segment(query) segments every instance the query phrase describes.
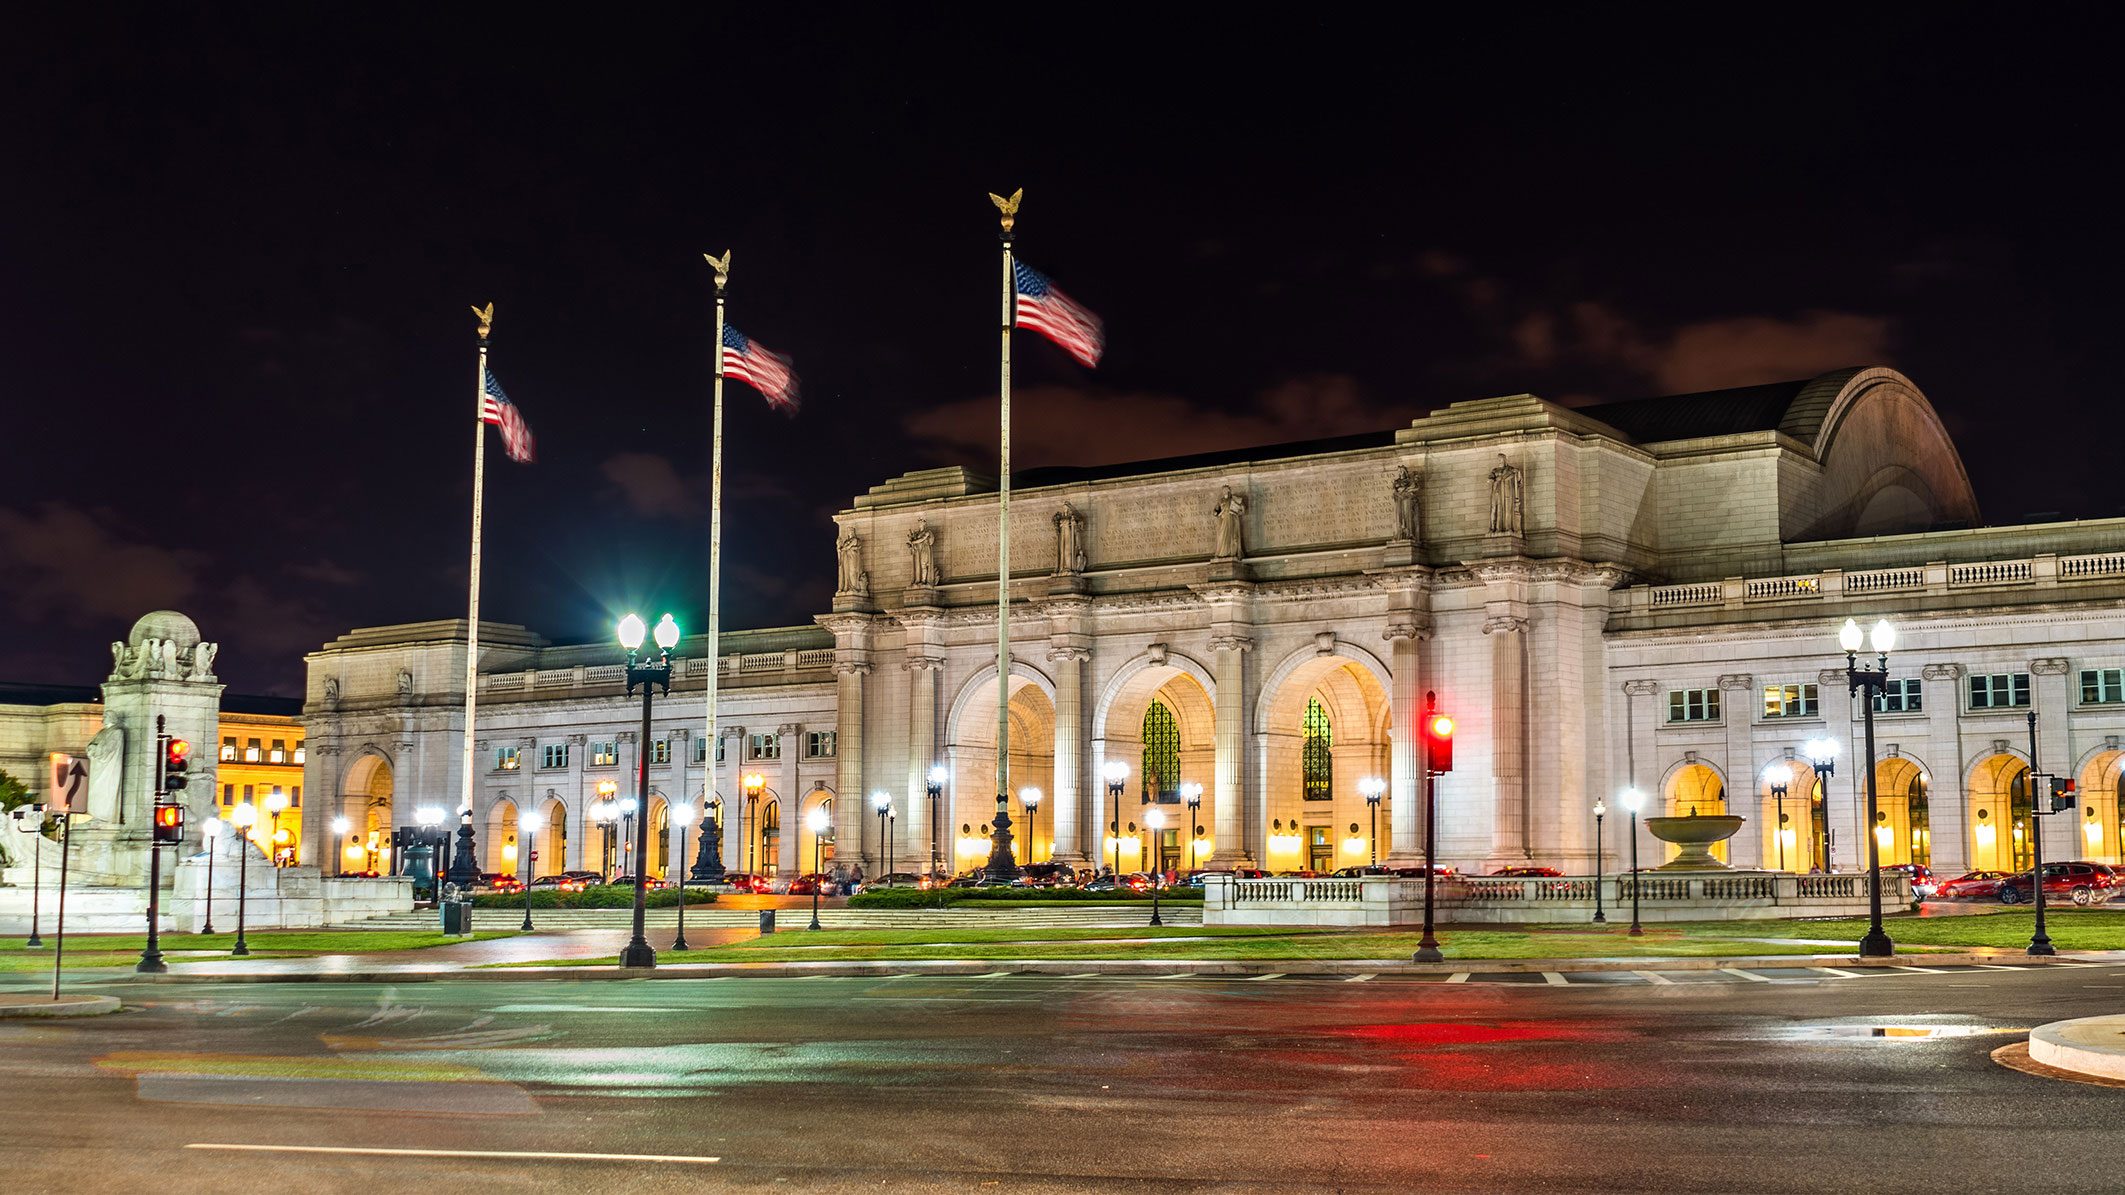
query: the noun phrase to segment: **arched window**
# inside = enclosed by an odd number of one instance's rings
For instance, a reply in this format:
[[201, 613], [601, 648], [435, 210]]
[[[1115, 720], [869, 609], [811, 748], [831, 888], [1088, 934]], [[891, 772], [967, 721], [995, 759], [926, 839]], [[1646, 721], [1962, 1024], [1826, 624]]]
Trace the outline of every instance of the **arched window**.
[[1174, 802], [1179, 800], [1179, 735], [1176, 717], [1164, 703], [1154, 700], [1147, 708], [1141, 727], [1143, 748], [1140, 769], [1144, 799], [1152, 801]]
[[1302, 725], [1302, 797], [1309, 802], [1333, 800], [1332, 727], [1327, 712], [1316, 697], [1309, 697]]

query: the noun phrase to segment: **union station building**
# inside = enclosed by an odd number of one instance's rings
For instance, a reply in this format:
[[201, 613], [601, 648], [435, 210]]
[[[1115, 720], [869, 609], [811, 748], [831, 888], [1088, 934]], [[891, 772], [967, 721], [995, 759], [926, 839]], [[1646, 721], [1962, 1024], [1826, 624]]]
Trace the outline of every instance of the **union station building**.
[[[474, 820], [486, 867], [515, 870], [519, 811], [541, 811], [538, 874], [601, 864], [604, 801], [632, 795], [639, 752], [650, 756], [653, 871], [674, 864], [673, 804], [721, 802], [724, 862], [736, 871], [811, 871], [814, 854], [877, 874], [889, 837], [896, 871], [979, 866], [1001, 787], [1023, 851], [1070, 862], [1319, 869], [1422, 857], [1419, 759], [1411, 728], [1428, 692], [1458, 721], [1455, 769], [1438, 779], [1439, 856], [1464, 870], [1537, 863], [1583, 874], [1596, 867], [1596, 800], [1607, 800], [1602, 862], [1613, 870], [1629, 845], [1618, 793], [1639, 788], [1650, 812], [1736, 812], [1748, 820], [1725, 849], [1735, 866], [1853, 870], [1872, 832], [1889, 860], [1956, 870], [2024, 865], [2039, 820], [2047, 857], [2120, 861], [2119, 776], [2125, 745], [2125, 519], [1985, 527], [1957, 449], [1918, 386], [1894, 370], [1864, 367], [1783, 384], [1570, 409], [1526, 395], [1459, 402], [1391, 430], [1326, 441], [1112, 467], [1024, 471], [1013, 480], [1010, 675], [996, 670], [997, 500], [993, 479], [959, 468], [921, 470], [873, 486], [836, 515], [840, 595], [807, 626], [725, 632], [717, 662], [690, 636], [645, 743], [614, 644], [554, 645], [523, 626], [482, 625]], [[459, 790], [466, 624], [443, 621], [355, 630], [307, 657], [306, 859], [327, 865], [424, 805], [454, 808]], [[1898, 626], [1876, 717], [1880, 821], [1865, 825], [1863, 738], [1835, 635], [1846, 617]], [[2085, 802], [2071, 813], [2032, 820], [2023, 782], [2032, 765], [2077, 779]], [[717, 741], [710, 750], [703, 688], [708, 667], [720, 667]], [[1834, 773], [1817, 775], [1803, 745], [1826, 737], [1840, 748]], [[1010, 776], [996, 778], [997, 702], [1006, 703]], [[1129, 769], [1117, 809], [1102, 773], [1116, 759]], [[823, 804], [832, 816], [816, 844], [806, 816]], [[1670, 849], [1646, 836], [1638, 851], [1648, 866]], [[346, 842], [332, 837], [332, 813], [351, 819]]]

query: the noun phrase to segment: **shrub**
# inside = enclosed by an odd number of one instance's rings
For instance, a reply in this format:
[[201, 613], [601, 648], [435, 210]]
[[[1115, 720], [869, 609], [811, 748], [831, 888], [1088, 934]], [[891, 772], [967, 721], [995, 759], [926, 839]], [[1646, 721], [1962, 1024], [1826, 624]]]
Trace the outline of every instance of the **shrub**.
[[[941, 888], [937, 889], [891, 888], [858, 894], [849, 899], [849, 907], [882, 909], [939, 908], [960, 904], [997, 903], [1069, 903], [1150, 905], [1150, 895], [1092, 892], [1070, 888]], [[1181, 904], [1200, 904], [1204, 896], [1199, 890], [1176, 888], [1161, 890], [1160, 903]]]
[[[574, 893], [545, 888], [530, 892], [530, 906], [534, 909], [607, 909], [631, 908], [633, 903], [632, 886], [598, 885]], [[472, 903], [476, 909], [522, 909], [525, 905], [525, 895], [520, 892], [515, 894], [489, 893], [473, 896]], [[678, 889], [649, 891], [645, 898], [646, 907], [655, 908], [675, 907], [680, 899]], [[685, 890], [687, 906], [705, 905], [715, 901], [716, 893], [690, 887]]]

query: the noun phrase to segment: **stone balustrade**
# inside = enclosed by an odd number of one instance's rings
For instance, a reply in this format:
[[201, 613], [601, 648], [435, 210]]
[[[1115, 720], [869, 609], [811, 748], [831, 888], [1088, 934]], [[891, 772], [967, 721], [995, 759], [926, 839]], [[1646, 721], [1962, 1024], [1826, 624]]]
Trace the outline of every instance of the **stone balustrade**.
[[1614, 608], [1620, 612], [1641, 613], [1705, 607], [1739, 608], [1768, 603], [1808, 602], [1885, 594], [1944, 594], [1976, 588], [2062, 585], [2085, 581], [2125, 579], [2125, 552], [2066, 556], [2043, 553], [2024, 559], [1966, 563], [1931, 562], [1924, 565], [1863, 570], [1825, 569], [1817, 573], [1663, 585], [1639, 585], [1616, 590]]
[[[1637, 875], [1538, 877], [1449, 877], [1435, 882], [1436, 918], [1443, 923], [1530, 923], [1590, 921], [1597, 887], [1612, 920], [1627, 921], [1634, 889], [1645, 922], [1853, 916], [1867, 913], [1869, 878], [1865, 873], [1796, 875], [1791, 873], [1738, 871], [1729, 873], [1644, 873]], [[1240, 879], [1206, 876], [1205, 924], [1390, 926], [1421, 923], [1423, 880], [1388, 877], [1328, 879]], [[1909, 906], [1912, 895], [1906, 874], [1883, 872], [1883, 904], [1889, 912]]]
[[[482, 674], [480, 685], [482, 693], [545, 692], [582, 688], [604, 688], [624, 684], [625, 670], [623, 664], [581, 665], [566, 668], [538, 669]], [[721, 656], [723, 678], [758, 677], [795, 678], [803, 674], [817, 674], [810, 679], [828, 680], [836, 653], [830, 648], [753, 653], [732, 653]], [[700, 658], [681, 657], [676, 663], [679, 677], [702, 677], [708, 672], [709, 662]]]

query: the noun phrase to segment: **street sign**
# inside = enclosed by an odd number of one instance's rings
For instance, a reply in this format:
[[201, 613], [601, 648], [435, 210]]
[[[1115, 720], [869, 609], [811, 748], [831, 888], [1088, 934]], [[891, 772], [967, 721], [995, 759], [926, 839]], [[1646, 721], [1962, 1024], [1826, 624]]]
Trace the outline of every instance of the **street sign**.
[[52, 753], [50, 757], [50, 795], [49, 804], [51, 813], [86, 814], [88, 810], [88, 765], [86, 760], [62, 753]]

